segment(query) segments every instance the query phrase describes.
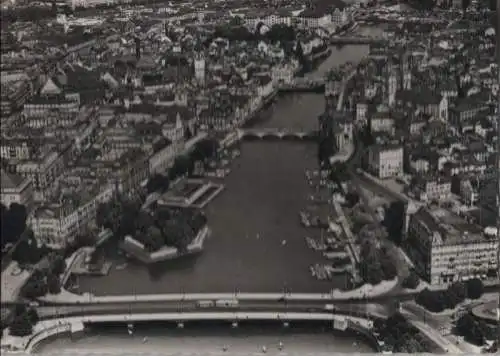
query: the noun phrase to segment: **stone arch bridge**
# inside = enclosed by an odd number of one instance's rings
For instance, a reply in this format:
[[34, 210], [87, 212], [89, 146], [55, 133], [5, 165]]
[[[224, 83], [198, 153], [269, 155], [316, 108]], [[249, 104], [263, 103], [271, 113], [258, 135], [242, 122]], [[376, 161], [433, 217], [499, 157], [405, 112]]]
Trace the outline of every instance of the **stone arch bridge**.
[[264, 128], [260, 129], [256, 128], [250, 128], [246, 129], [238, 129], [237, 132], [239, 139], [251, 139], [274, 140], [305, 140], [309, 141], [314, 140], [318, 137], [318, 131], [312, 130], [294, 130], [282, 129]]

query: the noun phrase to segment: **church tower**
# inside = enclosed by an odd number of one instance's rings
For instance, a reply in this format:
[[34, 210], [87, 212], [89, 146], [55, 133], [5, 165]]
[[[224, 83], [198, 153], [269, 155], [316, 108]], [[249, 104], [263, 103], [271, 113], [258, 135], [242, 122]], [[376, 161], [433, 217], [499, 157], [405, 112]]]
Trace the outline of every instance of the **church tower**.
[[203, 54], [197, 54], [195, 57], [194, 63], [195, 77], [198, 82], [202, 84], [206, 83], [205, 82], [205, 70], [206, 72], [205, 63], [205, 58]]

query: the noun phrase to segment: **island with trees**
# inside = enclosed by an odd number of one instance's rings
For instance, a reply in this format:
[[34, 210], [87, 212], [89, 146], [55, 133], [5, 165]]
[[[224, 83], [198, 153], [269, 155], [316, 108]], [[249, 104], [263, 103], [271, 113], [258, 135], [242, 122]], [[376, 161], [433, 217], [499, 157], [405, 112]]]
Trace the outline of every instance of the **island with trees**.
[[169, 260], [183, 256], [197, 253], [202, 251], [204, 242], [208, 236], [210, 231], [207, 224], [207, 220], [205, 216], [200, 210], [191, 208], [177, 208], [159, 207], [152, 212], [141, 211], [134, 226], [135, 230], [132, 234], [127, 234], [121, 243], [120, 246], [130, 258], [134, 258], [146, 264], [150, 264]]

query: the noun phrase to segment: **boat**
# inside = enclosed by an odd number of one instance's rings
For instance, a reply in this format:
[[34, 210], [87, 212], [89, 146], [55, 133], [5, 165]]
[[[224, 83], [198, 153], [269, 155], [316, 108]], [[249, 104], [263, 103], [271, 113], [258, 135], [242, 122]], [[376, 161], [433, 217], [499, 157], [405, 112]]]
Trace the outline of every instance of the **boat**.
[[133, 335], [134, 331], [134, 325], [132, 323], [128, 323], [130, 324], [127, 324], [127, 330], [129, 335]]

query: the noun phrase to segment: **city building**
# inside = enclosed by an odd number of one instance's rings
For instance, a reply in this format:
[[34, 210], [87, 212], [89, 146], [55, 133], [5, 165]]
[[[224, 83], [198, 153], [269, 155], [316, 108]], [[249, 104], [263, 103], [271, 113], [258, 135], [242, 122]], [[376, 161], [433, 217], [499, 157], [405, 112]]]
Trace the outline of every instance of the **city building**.
[[90, 224], [95, 222], [97, 209], [99, 204], [109, 201], [113, 197], [114, 191], [114, 186], [97, 180], [93, 177], [84, 178], [77, 176], [68, 177], [60, 182], [60, 197], [47, 202], [36, 207], [28, 220], [28, 224], [32, 229], [37, 240], [41, 243], [56, 249], [62, 249], [77, 238], [78, 235], [86, 231]]
[[0, 201], [4, 206], [9, 207], [13, 203], [21, 204], [28, 208], [32, 205], [33, 201], [33, 187], [31, 181], [28, 179], [15, 174], [11, 174], [6, 172], [2, 169], [0, 173], [1, 177], [1, 186]]
[[408, 232], [404, 241], [403, 245], [414, 264], [417, 271], [426, 281], [434, 285], [469, 279], [475, 277], [484, 279], [488, 276], [495, 276], [497, 272], [497, 265], [496, 254], [500, 243], [493, 238], [485, 236], [481, 227], [470, 223], [457, 215], [441, 207], [430, 206], [428, 207], [420, 207], [409, 219]]
[[299, 20], [301, 24], [305, 27], [310, 28], [327, 27], [332, 24], [332, 16], [326, 13], [318, 12], [314, 10], [306, 10], [299, 15]]
[[451, 197], [451, 181], [448, 177], [430, 176], [422, 176], [416, 178], [414, 183], [411, 188], [413, 193], [416, 198], [423, 202], [440, 201], [448, 201]]
[[57, 181], [64, 170], [64, 157], [61, 151], [49, 146], [38, 148], [38, 152], [28, 159], [15, 161], [11, 160], [6, 168], [8, 172], [15, 173], [31, 181], [33, 186], [34, 200], [37, 201], [43, 201], [52, 194], [57, 185]]
[[377, 144], [370, 147], [369, 150], [368, 160], [369, 170], [379, 178], [388, 178], [403, 175], [403, 146], [389, 144], [387, 145]]
[[351, 21], [352, 20], [352, 16], [351, 11], [347, 8], [343, 2], [339, 1], [336, 2], [335, 8], [331, 15], [331, 21], [333, 25], [338, 27], [341, 26], [345, 25]]

